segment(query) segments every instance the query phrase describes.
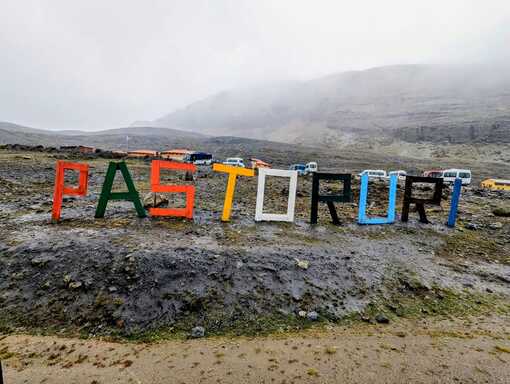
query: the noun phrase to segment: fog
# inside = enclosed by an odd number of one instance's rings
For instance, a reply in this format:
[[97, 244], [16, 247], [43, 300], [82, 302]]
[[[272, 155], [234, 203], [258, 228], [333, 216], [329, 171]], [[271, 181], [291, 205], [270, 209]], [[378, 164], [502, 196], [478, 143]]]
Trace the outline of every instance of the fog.
[[417, 2], [411, 1], [333, 1], [259, 0], [255, 1], [227, 0], [206, 1], [48, 0], [1, 0], [0, 8], [0, 120], [41, 128], [95, 130], [129, 125], [136, 120], [152, 120], [187, 104], [223, 90], [289, 80], [306, 80], [337, 72], [394, 64], [424, 63], [465, 65], [509, 62], [510, 20], [510, 1], [459, 0]]

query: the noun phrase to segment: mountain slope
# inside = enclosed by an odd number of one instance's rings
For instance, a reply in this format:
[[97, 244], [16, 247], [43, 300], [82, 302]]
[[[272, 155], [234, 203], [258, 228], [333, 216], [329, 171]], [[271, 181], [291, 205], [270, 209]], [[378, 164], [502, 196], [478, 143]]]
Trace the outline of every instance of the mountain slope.
[[190, 145], [200, 140], [205, 140], [207, 136], [195, 133], [163, 128], [147, 127], [130, 127], [91, 132], [73, 131], [50, 131], [25, 127], [10, 123], [4, 122], [0, 124], [0, 144], [18, 144], [51, 146], [74, 145], [85, 145], [92, 146], [104, 149], [126, 149], [126, 136], [129, 136], [129, 145], [131, 149], [151, 149], [160, 150], [169, 147]]
[[510, 74], [508, 70], [481, 68], [462, 69], [451, 67], [412, 65], [382, 67], [361, 71], [346, 72], [302, 83], [287, 83], [273, 86], [223, 92], [188, 106], [154, 121], [152, 125], [217, 135], [231, 135], [309, 144], [347, 144], [361, 137], [381, 136], [413, 141], [421, 140], [436, 141], [473, 142], [479, 140], [493, 142], [502, 140], [510, 143]]

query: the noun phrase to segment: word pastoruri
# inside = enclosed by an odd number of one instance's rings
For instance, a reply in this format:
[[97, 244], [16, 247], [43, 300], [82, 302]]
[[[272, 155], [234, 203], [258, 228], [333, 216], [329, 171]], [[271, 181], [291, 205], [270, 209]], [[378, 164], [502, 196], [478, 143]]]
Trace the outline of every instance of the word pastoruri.
[[[255, 221], [280, 221], [293, 222], [297, 184], [297, 171], [260, 168], [258, 173]], [[352, 202], [351, 174], [343, 174], [315, 172], [313, 176], [311, 204], [311, 223], [316, 225], [318, 218], [318, 207], [321, 202], [326, 203], [334, 224], [340, 224], [334, 203]], [[139, 217], [146, 217], [146, 213], [125, 162], [110, 162], [106, 174], [95, 215], [96, 219], [104, 217], [108, 202], [112, 200], [124, 200], [132, 202]], [[163, 160], [153, 160], [151, 166], [151, 191], [162, 193], [184, 193], [186, 197], [186, 208], [149, 208], [149, 216], [171, 216], [192, 219], [196, 188], [192, 185], [161, 185], [160, 173], [161, 169], [178, 170], [194, 173], [196, 169], [195, 165]], [[404, 222], [408, 221], [410, 205], [415, 203], [421, 223], [428, 223], [425, 211], [425, 204], [440, 205], [443, 188], [443, 179], [439, 178], [415, 176], [406, 176], [402, 213], [401, 220]], [[85, 196], [87, 192], [89, 168], [87, 164], [57, 161], [52, 217], [55, 222], [61, 217], [63, 195]], [[358, 224], [393, 224], [396, 218], [397, 175], [392, 175], [390, 179], [388, 208], [386, 217], [370, 217], [366, 216], [368, 192], [368, 174], [363, 174], [361, 178], [358, 218]], [[289, 194], [286, 214], [274, 214], [264, 213], [264, 193], [266, 176], [289, 178]], [[220, 164], [214, 164], [212, 170], [228, 174], [228, 179], [221, 221], [229, 221], [233, 202], [235, 187], [238, 176], [253, 177], [255, 170]], [[450, 228], [455, 226], [461, 190], [461, 180], [456, 178], [451, 199], [451, 206], [447, 224]], [[323, 195], [319, 194], [321, 180], [334, 180], [343, 184], [343, 192], [338, 195]], [[434, 185], [434, 192], [431, 199], [423, 199], [412, 197], [414, 183], [429, 183]], [[65, 170], [79, 171], [79, 186], [75, 188], [65, 186], [64, 179]], [[127, 187], [127, 192], [112, 192], [114, 177], [119, 170]]]

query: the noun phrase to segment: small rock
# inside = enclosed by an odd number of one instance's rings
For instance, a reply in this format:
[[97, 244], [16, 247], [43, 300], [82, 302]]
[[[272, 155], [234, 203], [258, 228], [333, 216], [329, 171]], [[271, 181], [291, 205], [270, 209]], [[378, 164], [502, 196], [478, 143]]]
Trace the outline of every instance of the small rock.
[[116, 292], [117, 290], [118, 289], [114, 286], [111, 286], [108, 288], [109, 292]]
[[198, 327], [194, 327], [191, 331], [191, 337], [194, 338], [201, 338], [205, 336], [205, 328], [200, 326], [196, 326]]
[[48, 258], [41, 257], [37, 257], [31, 260], [31, 264], [34, 266], [45, 266], [48, 262], [49, 261]]
[[143, 199], [143, 203], [145, 208], [154, 208], [159, 207], [169, 202], [168, 201], [168, 200], [164, 195], [155, 193], [154, 192], [150, 192], [145, 195]]
[[500, 222], [497, 222], [489, 224], [489, 228], [491, 229], [498, 230], [496, 229], [501, 229], [503, 226], [504, 225]]
[[74, 282], [72, 282], [69, 284], [69, 288], [73, 289], [77, 289], [81, 287], [82, 285], [82, 283], [78, 281]]
[[307, 319], [311, 321], [315, 321], [318, 320], [318, 313], [314, 311], [311, 311], [307, 313]]
[[479, 228], [479, 226], [477, 224], [473, 223], [470, 222], [470, 223], [465, 224], [465, 228], [469, 229], [470, 230], [478, 230]]
[[376, 315], [375, 319], [377, 323], [382, 324], [387, 324], [389, 323], [389, 319], [384, 314], [380, 313]]
[[309, 262], [305, 260], [300, 260], [296, 258], [295, 257], [296, 264], [298, 267], [305, 270], [308, 269], [309, 265]]
[[304, 318], [307, 316], [307, 312], [302, 310], [298, 312], [298, 316]]

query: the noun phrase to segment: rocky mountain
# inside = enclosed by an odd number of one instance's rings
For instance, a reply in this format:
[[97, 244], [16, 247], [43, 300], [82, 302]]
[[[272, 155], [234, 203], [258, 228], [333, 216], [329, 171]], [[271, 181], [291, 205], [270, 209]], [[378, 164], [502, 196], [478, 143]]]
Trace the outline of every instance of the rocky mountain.
[[400, 65], [382, 67], [361, 71], [345, 72], [305, 82], [287, 83], [248, 89], [225, 91], [195, 103], [155, 120], [151, 125], [167, 127], [213, 135], [230, 135], [295, 143], [339, 145], [352, 143], [360, 138], [376, 137], [406, 140], [411, 142], [422, 141], [463, 143], [470, 142], [510, 142], [510, 71], [504, 68], [473, 67], [469, 69], [443, 66]]

